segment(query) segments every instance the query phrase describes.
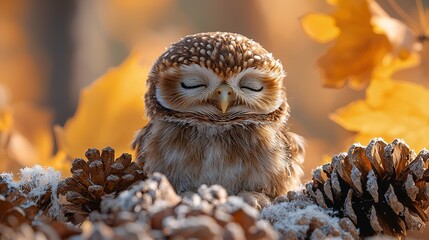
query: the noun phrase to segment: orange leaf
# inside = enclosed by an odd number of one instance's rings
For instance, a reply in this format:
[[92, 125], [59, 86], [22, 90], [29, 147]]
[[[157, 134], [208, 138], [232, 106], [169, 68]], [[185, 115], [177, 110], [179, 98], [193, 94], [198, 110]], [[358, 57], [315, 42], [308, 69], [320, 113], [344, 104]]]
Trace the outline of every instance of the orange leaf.
[[300, 19], [302, 27], [307, 34], [308, 35], [320, 43], [326, 43], [338, 37], [340, 30], [336, 25], [335, 19], [333, 17], [326, 14], [315, 13], [311, 13], [304, 16]]
[[357, 132], [356, 141], [366, 144], [374, 137], [381, 137], [388, 141], [392, 141], [395, 138], [401, 138], [417, 150], [429, 146], [429, 109], [427, 105], [429, 102], [429, 90], [417, 84], [403, 81], [396, 81], [386, 78], [371, 82], [366, 92], [366, 99], [354, 102], [337, 111], [330, 116], [332, 120], [348, 130]]
[[111, 145], [118, 153], [127, 152], [131, 152], [131, 144], [135, 132], [147, 123], [147, 119], [144, 118], [144, 110], [142, 97], [146, 89], [145, 84], [148, 72], [146, 67], [141, 66], [140, 61], [140, 52], [135, 52], [128, 57], [122, 65], [109, 71], [90, 86], [82, 90], [78, 105], [77, 110], [74, 116], [66, 122], [64, 128], [58, 127], [56, 129], [57, 140], [59, 141], [60, 152], [63, 151], [69, 158], [82, 157], [88, 148], [97, 148], [101, 149]]
[[[322, 43], [335, 38], [334, 44], [319, 58], [317, 63], [321, 71], [325, 86], [337, 88], [343, 87], [348, 82], [352, 88], [361, 89], [365, 86], [374, 75], [374, 71], [381, 66], [385, 67], [392, 63], [397, 62], [390, 60], [398, 58], [402, 61], [407, 62], [410, 57], [419, 61], [416, 57], [414, 53], [419, 49], [417, 41], [407, 26], [401, 22], [388, 16], [376, 2], [371, 0], [328, 0], [329, 3], [334, 6], [334, 12], [328, 15], [322, 14], [307, 14], [301, 21], [306, 32], [309, 36]], [[402, 67], [408, 67], [412, 65], [403, 64]], [[392, 67], [391, 69], [399, 70], [400, 68]]]
[[52, 119], [51, 114], [48, 110], [41, 109], [31, 104], [23, 104], [8, 105], [1, 107], [0, 112], [0, 168], [0, 172], [6, 171], [15, 172], [21, 167], [30, 166], [37, 164], [50, 165], [49, 159], [51, 158], [53, 147], [53, 139], [51, 129], [51, 125]]
[[37, 107], [31, 104], [26, 104], [22, 103], [12, 105], [13, 109], [13, 115], [14, 121], [13, 132], [9, 143], [16, 160], [23, 166], [32, 166], [36, 164], [40, 164], [46, 166], [50, 166], [49, 159], [51, 158], [53, 149], [52, 120], [52, 113], [48, 110]]

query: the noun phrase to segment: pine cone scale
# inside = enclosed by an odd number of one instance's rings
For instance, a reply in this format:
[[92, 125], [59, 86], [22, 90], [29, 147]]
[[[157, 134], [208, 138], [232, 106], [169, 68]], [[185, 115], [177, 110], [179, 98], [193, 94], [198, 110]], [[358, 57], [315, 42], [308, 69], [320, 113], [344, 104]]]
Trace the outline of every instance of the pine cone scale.
[[112, 148], [108, 147], [104, 149], [103, 150], [101, 156], [101, 157], [103, 160], [104, 169], [103, 173], [107, 176], [109, 176], [111, 172], [111, 165], [113, 164], [114, 160], [115, 151]]
[[72, 164], [71, 173], [74, 174], [76, 170], [79, 170], [86, 173], [87, 172], [89, 172], [89, 166], [85, 160], [78, 158], [76, 158], [73, 162]]
[[89, 163], [91, 163], [93, 161], [97, 160], [101, 158], [100, 153], [98, 149], [88, 149], [86, 153], [85, 152], [85, 157], [87, 158]]

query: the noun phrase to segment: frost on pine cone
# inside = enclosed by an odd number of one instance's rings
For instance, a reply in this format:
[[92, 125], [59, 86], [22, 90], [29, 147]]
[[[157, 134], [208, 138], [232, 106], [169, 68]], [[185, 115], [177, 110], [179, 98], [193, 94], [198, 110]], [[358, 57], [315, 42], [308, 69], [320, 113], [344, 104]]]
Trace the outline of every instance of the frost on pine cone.
[[324, 209], [316, 204], [309, 196], [305, 195], [300, 191], [291, 191], [287, 193], [289, 194], [278, 197], [274, 200], [273, 205], [267, 207], [263, 209], [261, 214], [262, 218], [270, 222], [273, 226], [281, 235], [281, 239], [313, 239], [338, 239], [351, 240], [359, 238], [359, 233], [354, 224], [346, 217], [339, 219], [331, 209]]
[[73, 176], [62, 181], [58, 188], [58, 193], [66, 198], [67, 202], [61, 206], [65, 216], [75, 223], [80, 223], [87, 217], [90, 212], [100, 209], [100, 203], [103, 197], [107, 195], [116, 195], [120, 192], [127, 189], [132, 184], [145, 178], [142, 168], [132, 161], [131, 155], [126, 153], [123, 154], [115, 160], [114, 157], [114, 149], [107, 147], [100, 152], [96, 149], [89, 149], [85, 154], [88, 161], [81, 159], [75, 159], [72, 165], [71, 172]]
[[[7, 181], [5, 181], [4, 177], [0, 176], [0, 226], [3, 225], [7, 227], [16, 227], [25, 223], [29, 224], [34, 217], [36, 210], [36, 205], [32, 205], [25, 209], [21, 208], [21, 204], [25, 203], [27, 199], [18, 189], [10, 186]], [[33, 217], [26, 217], [30, 215]]]
[[[155, 173], [146, 180], [131, 187], [114, 198], [107, 197], [103, 199], [100, 213], [91, 213], [89, 220], [93, 222], [87, 235], [99, 234], [100, 229], [108, 229], [114, 236], [121, 237], [123, 233], [123, 228], [133, 228], [134, 224], [140, 224], [140, 237], [159, 239], [277, 239], [278, 235], [269, 223], [263, 220], [259, 220], [259, 214], [257, 210], [246, 203], [240, 198], [233, 196], [228, 197], [226, 190], [218, 185], [209, 186], [203, 185], [199, 188], [197, 193], [190, 193], [182, 198], [176, 194], [173, 188], [165, 176], [159, 173]], [[130, 232], [129, 238], [138, 232]]]
[[411, 150], [404, 141], [396, 139], [392, 143], [388, 144], [381, 139], [377, 138], [371, 141], [367, 147], [356, 144], [352, 145], [348, 152], [334, 156], [331, 163], [326, 164], [314, 171], [313, 176], [313, 181], [306, 184], [307, 193], [322, 207], [338, 210], [340, 217], [348, 216], [359, 229], [362, 237], [373, 235], [378, 233], [400, 237], [404, 237], [407, 230], [420, 230], [425, 226], [424, 222], [428, 221], [428, 217], [425, 211], [429, 205], [429, 172], [428, 165], [429, 151], [424, 149], [417, 155]]
[[25, 168], [21, 169], [19, 179], [18, 181], [14, 181], [13, 174], [4, 173], [0, 175], [0, 225], [3, 225], [11, 227], [16, 227], [24, 223], [29, 224], [37, 220], [49, 222], [58, 217], [58, 203], [52, 193], [56, 191], [57, 184], [61, 175], [51, 168], [46, 169], [37, 165], [32, 168]]

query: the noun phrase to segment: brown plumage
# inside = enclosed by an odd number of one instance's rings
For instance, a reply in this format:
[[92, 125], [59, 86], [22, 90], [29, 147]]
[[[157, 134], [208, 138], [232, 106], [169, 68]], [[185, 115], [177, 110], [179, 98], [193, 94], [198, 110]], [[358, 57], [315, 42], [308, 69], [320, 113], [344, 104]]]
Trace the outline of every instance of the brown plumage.
[[299, 184], [302, 171], [300, 165], [303, 159], [303, 141], [301, 137], [288, 131], [287, 121], [289, 116], [289, 110], [283, 85], [284, 71], [281, 63], [277, 60], [259, 44], [239, 34], [215, 32], [190, 35], [173, 44], [156, 62], [152, 68], [147, 81], [149, 89], [145, 96], [146, 111], [150, 119], [149, 124], [138, 132], [133, 145], [137, 149], [138, 161], [148, 173], [159, 172], [164, 173], [179, 193], [197, 190], [201, 184], [219, 184], [225, 187], [230, 194], [237, 194], [253, 205], [262, 206], [268, 203], [270, 199], [282, 194]]

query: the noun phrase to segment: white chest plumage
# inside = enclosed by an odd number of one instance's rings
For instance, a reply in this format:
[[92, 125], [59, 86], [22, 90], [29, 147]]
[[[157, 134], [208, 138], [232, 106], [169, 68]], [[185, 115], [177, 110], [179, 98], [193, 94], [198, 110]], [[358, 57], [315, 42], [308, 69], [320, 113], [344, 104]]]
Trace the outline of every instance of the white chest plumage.
[[145, 141], [149, 144], [143, 153], [145, 157], [144, 167], [149, 172], [161, 172], [167, 176], [176, 187], [177, 191], [194, 191], [202, 184], [219, 184], [225, 186], [232, 194], [244, 188], [251, 190], [264, 189], [269, 185], [271, 175], [282, 172], [287, 168], [289, 164], [286, 160], [287, 153], [278, 132], [274, 125], [232, 126], [220, 128], [207, 126], [203, 127], [195, 127], [160, 121], [151, 127], [149, 138]]

